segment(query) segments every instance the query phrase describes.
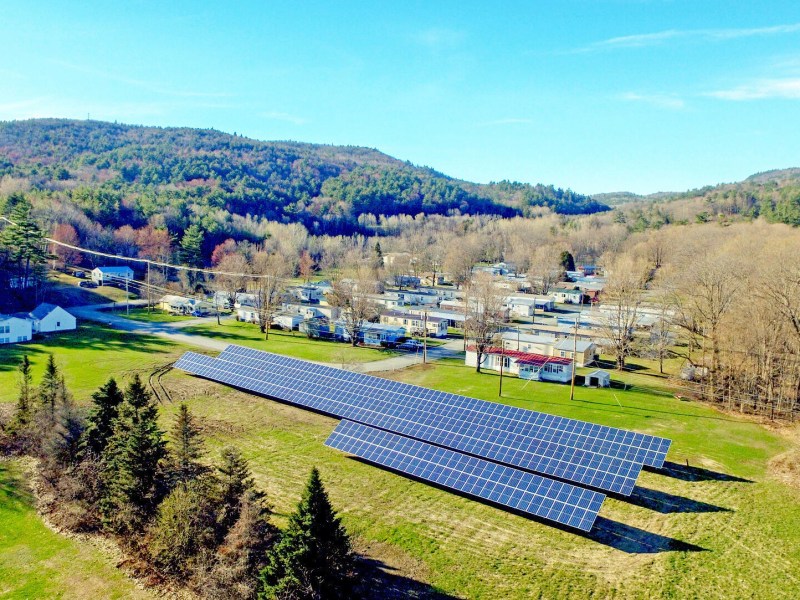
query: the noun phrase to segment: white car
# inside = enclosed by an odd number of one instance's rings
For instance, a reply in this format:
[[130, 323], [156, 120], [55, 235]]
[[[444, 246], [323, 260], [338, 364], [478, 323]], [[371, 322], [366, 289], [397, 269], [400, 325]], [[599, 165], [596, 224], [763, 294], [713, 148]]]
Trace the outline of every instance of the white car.
[[417, 350], [423, 347], [423, 343], [416, 340], [410, 339], [398, 345], [398, 349], [409, 350]]

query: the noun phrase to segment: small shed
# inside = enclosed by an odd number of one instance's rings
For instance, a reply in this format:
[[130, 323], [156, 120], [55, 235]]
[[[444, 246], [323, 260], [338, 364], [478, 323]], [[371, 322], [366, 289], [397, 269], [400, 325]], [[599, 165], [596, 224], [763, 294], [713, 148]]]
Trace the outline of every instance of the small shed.
[[586, 375], [584, 385], [587, 387], [610, 387], [611, 378], [609, 373], [607, 371], [598, 369]]

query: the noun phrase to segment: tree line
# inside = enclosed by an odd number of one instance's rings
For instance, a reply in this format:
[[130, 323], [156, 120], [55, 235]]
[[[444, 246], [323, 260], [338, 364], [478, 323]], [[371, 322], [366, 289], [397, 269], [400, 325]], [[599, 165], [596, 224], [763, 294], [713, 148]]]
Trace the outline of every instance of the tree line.
[[204, 598], [265, 598], [288, 599], [350, 597], [357, 583], [356, 560], [350, 538], [332, 507], [317, 470], [312, 470], [298, 506], [281, 532], [272, 522], [268, 499], [256, 485], [247, 461], [236, 447], [224, 447], [216, 464], [210, 461], [198, 421], [184, 402], [167, 433], [160, 428], [158, 405], [137, 374], [123, 390], [112, 377], [94, 393], [88, 411], [75, 404], [53, 355], [49, 355], [40, 383], [34, 386], [28, 356], [24, 356], [19, 366], [18, 400], [10, 421], [0, 424], [0, 450], [7, 454], [26, 454], [38, 458], [39, 497], [50, 520], [59, 527], [73, 532], [98, 532], [114, 538], [125, 552], [134, 571], [151, 583], [185, 586]]

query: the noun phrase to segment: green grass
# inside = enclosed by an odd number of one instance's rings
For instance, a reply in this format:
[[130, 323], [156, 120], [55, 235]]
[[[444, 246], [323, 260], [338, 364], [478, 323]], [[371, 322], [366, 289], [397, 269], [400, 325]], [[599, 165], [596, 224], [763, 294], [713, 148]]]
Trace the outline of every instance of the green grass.
[[[791, 447], [784, 437], [750, 421], [730, 416], [700, 404], [681, 402], [667, 392], [659, 394], [637, 388], [604, 390], [578, 388], [575, 401], [569, 402], [569, 386], [504, 379], [504, 403], [667, 436], [674, 439], [669, 461], [724, 474], [735, 479], [688, 481], [654, 472], [642, 472], [635, 499], [607, 498], [593, 535], [585, 536], [553, 528], [350, 459], [322, 445], [337, 421], [313, 413], [235, 392], [225, 387], [172, 372], [166, 380], [202, 419], [213, 457], [225, 443], [242, 447], [276, 511], [275, 520], [282, 525], [296, 502], [311, 466], [318, 466], [334, 503], [362, 547], [374, 548], [378, 561], [385, 552], [443, 592], [466, 598], [558, 598], [565, 597], [624, 598], [688, 597], [707, 598], [793, 598], [800, 595], [800, 493], [769, 475], [768, 460]], [[397, 379], [497, 401], [498, 374], [479, 374], [453, 360], [395, 373]], [[164, 414], [165, 424], [171, 422], [174, 405]]]
[[117, 313], [120, 316], [139, 321], [160, 323], [165, 322], [179, 322], [193, 319], [194, 317], [186, 315], [177, 315], [158, 309], [154, 309], [150, 311], [146, 308], [131, 308], [128, 314], [123, 310]]
[[349, 344], [338, 342], [309, 339], [305, 334], [298, 332], [288, 332], [276, 329], [269, 330], [269, 340], [264, 340], [264, 336], [256, 324], [227, 320], [220, 325], [212, 323], [183, 327], [182, 332], [189, 334], [198, 334], [258, 349], [287, 355], [309, 360], [339, 364], [346, 364], [375, 361], [398, 355], [396, 351], [359, 347], [353, 347]]
[[29, 343], [0, 346], [0, 403], [15, 401], [17, 393], [17, 367], [23, 356], [27, 354], [33, 366], [34, 384], [38, 384], [49, 354], [53, 354], [65, 377], [66, 383], [78, 402], [88, 400], [89, 396], [112, 375], [120, 379], [137, 372], [146, 378], [156, 367], [176, 360], [187, 348], [160, 337], [129, 334], [95, 324], [82, 323], [76, 331], [53, 334]]
[[56, 533], [46, 527], [33, 508], [30, 494], [26, 489], [20, 461], [0, 461], [0, 597], [11, 599], [52, 598], [154, 598], [155, 594], [138, 589], [134, 583], [115, 567], [115, 560], [87, 542], [70, 539]]
[[[79, 283], [88, 279], [79, 279], [63, 273], [50, 272], [50, 278], [54, 283], [46, 292], [46, 301], [59, 305], [65, 308], [73, 306], [93, 304], [102, 304], [114, 302], [125, 302], [126, 290], [110, 286], [101, 286], [94, 288], [79, 288]], [[129, 298], [133, 299], [137, 297], [134, 291], [129, 291]]]
[[[428, 582], [442, 592], [465, 598], [743, 598], [794, 598], [800, 596], [800, 492], [772, 475], [770, 460], [794, 447], [788, 435], [699, 403], [678, 400], [659, 378], [612, 371], [612, 380], [630, 385], [608, 389], [576, 388], [575, 400], [569, 401], [569, 386], [503, 378], [503, 403], [669, 437], [674, 441], [668, 459], [675, 469], [688, 462], [700, 479], [693, 481], [647, 470], [640, 475], [638, 492], [630, 499], [607, 498], [594, 531], [589, 536], [563, 531], [353, 460], [322, 445], [337, 421], [310, 412], [241, 393], [173, 370], [163, 380], [176, 401], [187, 401], [203, 427], [211, 460], [226, 443], [242, 448], [275, 510], [274, 521], [282, 526], [294, 508], [312, 466], [318, 466], [332, 500], [361, 549], [369, 548], [370, 556], [398, 569], [397, 574]], [[183, 349], [158, 338], [127, 336], [98, 327], [87, 327], [71, 338], [66, 334], [39, 343], [0, 349], [0, 399], [13, 399], [13, 369], [6, 368], [11, 352], [37, 347], [36, 364], [40, 370], [46, 350], [55, 349], [73, 389], [92, 390], [112, 373], [146, 370], [175, 358]], [[498, 402], [499, 375], [493, 372], [478, 375], [456, 358], [392, 374], [396, 379]], [[270, 342], [262, 342], [256, 326], [230, 323], [219, 331], [258, 347], [319, 360], [330, 360], [320, 346], [385, 356], [379, 351], [309, 340], [298, 334], [270, 332]], [[164, 430], [171, 424], [178, 404], [167, 404], [161, 412]], [[55, 588], [77, 595], [80, 588], [58, 583]], [[35, 554], [41, 541], [33, 536], [28, 553]], [[733, 478], [702, 478], [704, 470]]]

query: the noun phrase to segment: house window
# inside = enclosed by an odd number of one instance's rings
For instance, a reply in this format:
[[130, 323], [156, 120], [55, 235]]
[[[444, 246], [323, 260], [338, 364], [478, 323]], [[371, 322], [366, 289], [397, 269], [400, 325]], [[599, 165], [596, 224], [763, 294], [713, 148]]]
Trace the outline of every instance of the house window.
[[58, 327], [62, 326], [61, 325], [60, 321], [56, 323], [56, 326]]
[[17, 338], [17, 342], [21, 342], [26, 341], [26, 338], [23, 336], [18, 336]]
[[510, 358], [508, 357], [503, 357], [503, 367], [506, 369], [510, 368]]
[[560, 357], [565, 357], [566, 355], [565, 351], [560, 351]]
[[8, 338], [0, 338], [0, 344], [5, 344], [10, 342], [10, 339]]

